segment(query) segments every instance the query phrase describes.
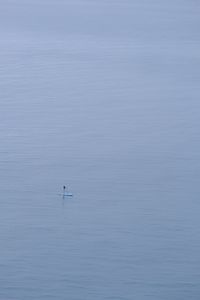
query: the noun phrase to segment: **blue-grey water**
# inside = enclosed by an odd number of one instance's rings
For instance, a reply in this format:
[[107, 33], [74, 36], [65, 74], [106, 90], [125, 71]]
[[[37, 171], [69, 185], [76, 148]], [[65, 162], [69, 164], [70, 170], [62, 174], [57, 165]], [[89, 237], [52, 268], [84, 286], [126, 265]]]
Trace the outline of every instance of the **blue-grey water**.
[[[200, 296], [200, 138], [200, 34], [200, 3], [194, 0], [122, 0], [0, 0], [0, 214], [0, 299], [5, 300], [156, 300], [197, 300]], [[63, 199], [60, 195], [64, 183], [75, 196]]]

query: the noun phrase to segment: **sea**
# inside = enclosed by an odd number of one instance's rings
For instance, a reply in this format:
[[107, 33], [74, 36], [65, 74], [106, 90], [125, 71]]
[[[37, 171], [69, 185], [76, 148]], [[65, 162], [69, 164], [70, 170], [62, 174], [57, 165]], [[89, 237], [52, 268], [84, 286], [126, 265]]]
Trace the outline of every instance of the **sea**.
[[[0, 300], [200, 300], [200, 84], [200, 2], [195, 0], [27, 0], [0, 0]], [[62, 197], [64, 184], [73, 197]]]

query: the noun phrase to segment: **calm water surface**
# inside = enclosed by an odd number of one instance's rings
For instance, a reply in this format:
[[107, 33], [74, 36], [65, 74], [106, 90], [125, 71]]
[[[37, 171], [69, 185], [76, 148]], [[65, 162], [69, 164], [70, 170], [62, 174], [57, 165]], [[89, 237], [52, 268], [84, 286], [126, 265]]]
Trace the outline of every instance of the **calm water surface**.
[[[0, 299], [7, 300], [67, 300], [168, 300], [199, 299], [200, 255], [200, 223], [199, 219], [200, 201], [200, 145], [199, 136], [200, 92], [199, 88], [200, 70], [199, 5], [197, 1], [171, 0], [166, 2], [155, 0], [97, 1], [77, 0], [11, 1], [1, 0], [0, 19], [0, 193]], [[60, 194], [63, 184], [68, 185], [75, 197], [63, 200]]]

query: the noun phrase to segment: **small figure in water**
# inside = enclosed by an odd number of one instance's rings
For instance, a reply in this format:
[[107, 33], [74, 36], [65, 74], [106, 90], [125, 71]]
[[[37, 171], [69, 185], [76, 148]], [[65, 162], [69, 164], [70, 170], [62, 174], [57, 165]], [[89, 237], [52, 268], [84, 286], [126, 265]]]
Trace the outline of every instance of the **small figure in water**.
[[65, 192], [66, 186], [64, 184], [63, 189], [63, 194], [65, 194]]
[[65, 185], [63, 187], [63, 197], [68, 196], [74, 196], [72, 195], [74, 194], [70, 193], [69, 192]]

